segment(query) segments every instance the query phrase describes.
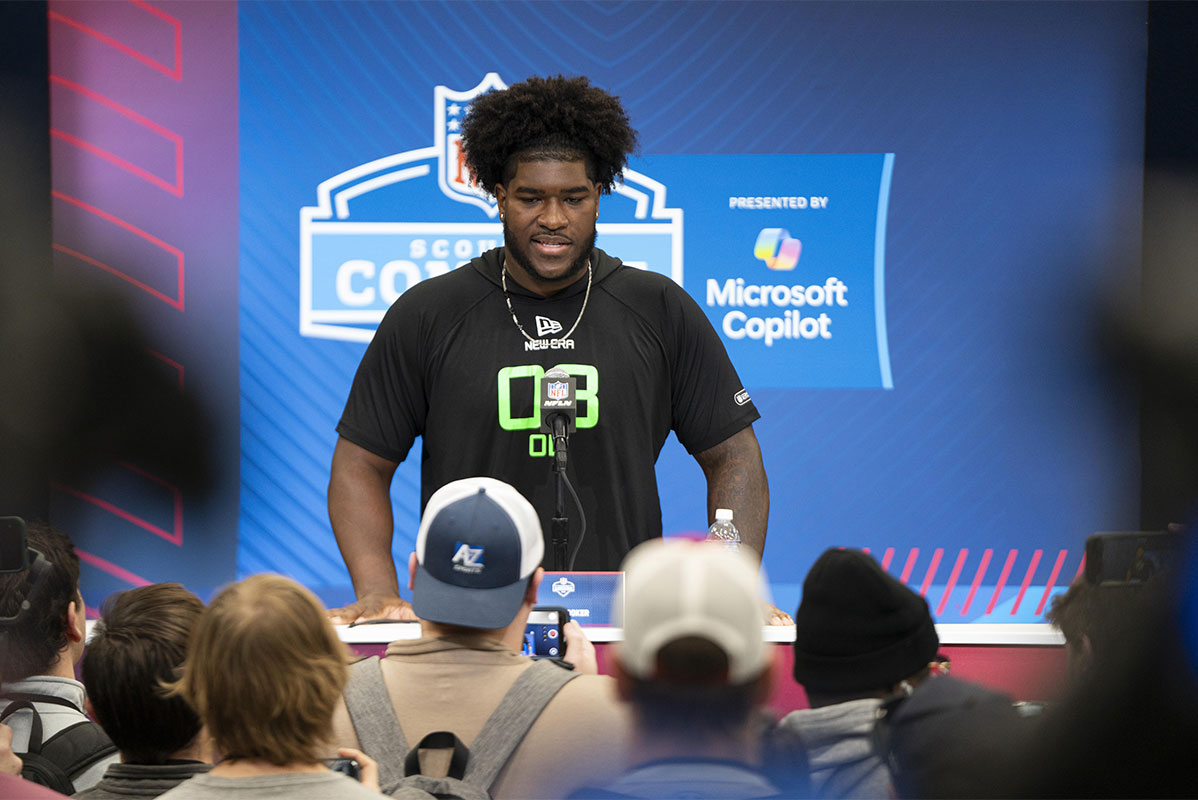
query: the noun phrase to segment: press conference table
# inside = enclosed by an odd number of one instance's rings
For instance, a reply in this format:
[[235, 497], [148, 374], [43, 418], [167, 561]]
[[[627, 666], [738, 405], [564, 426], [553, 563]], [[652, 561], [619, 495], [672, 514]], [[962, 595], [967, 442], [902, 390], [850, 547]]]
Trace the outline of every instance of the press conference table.
[[[952, 675], [1012, 694], [1015, 700], [1050, 701], [1059, 694], [1065, 682], [1065, 655], [1062, 635], [1048, 624], [967, 625], [936, 625], [941, 644], [940, 651], [952, 661]], [[795, 627], [791, 626], [762, 626], [762, 639], [776, 647], [773, 691], [767, 704], [778, 714], [808, 706], [806, 696], [791, 676]], [[387, 622], [336, 627], [339, 637], [361, 656], [381, 655], [388, 642], [421, 637], [419, 622]], [[608, 673], [614, 645], [623, 639], [622, 628], [599, 626], [583, 626], [583, 631], [596, 647], [600, 673]]]

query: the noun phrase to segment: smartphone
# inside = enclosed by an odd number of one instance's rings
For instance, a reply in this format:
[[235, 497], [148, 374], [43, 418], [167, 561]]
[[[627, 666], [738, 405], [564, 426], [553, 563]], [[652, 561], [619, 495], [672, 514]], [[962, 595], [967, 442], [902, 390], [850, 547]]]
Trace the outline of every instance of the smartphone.
[[525, 630], [522, 653], [535, 658], [560, 659], [564, 656], [565, 650], [563, 627], [570, 619], [569, 612], [564, 607], [554, 606], [536, 606], [530, 613]]
[[1172, 567], [1179, 559], [1184, 542], [1183, 533], [1168, 531], [1137, 531], [1133, 532], [1102, 532], [1091, 535], [1086, 541], [1086, 559], [1085, 574], [1087, 582], [1102, 586], [1144, 583]]
[[345, 757], [323, 759], [324, 764], [329, 767], [332, 771], [341, 773], [357, 781], [361, 781], [361, 765], [356, 759]]
[[0, 517], [0, 573], [10, 573], [23, 571], [29, 567], [25, 522], [20, 516]]

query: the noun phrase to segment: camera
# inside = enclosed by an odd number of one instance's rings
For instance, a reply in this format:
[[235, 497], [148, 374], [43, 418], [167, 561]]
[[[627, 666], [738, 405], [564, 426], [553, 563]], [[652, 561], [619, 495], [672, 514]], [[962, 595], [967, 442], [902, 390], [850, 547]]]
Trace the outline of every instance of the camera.
[[1135, 532], [1102, 532], [1091, 535], [1086, 541], [1086, 554], [1085, 579], [1092, 584], [1102, 586], [1140, 584], [1169, 569], [1179, 560], [1184, 542], [1184, 533], [1170, 531], [1139, 531]]
[[27, 546], [25, 521], [19, 517], [0, 517], [0, 573], [9, 573], [25, 571], [29, 565], [29, 554]]

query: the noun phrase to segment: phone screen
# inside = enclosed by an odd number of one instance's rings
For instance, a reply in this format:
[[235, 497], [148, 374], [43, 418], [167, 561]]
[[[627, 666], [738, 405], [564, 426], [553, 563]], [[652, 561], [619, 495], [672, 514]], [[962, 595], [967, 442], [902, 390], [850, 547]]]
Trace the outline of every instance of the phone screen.
[[342, 757], [322, 759], [324, 762], [332, 771], [341, 773], [355, 780], [361, 781], [361, 766], [359, 762], [352, 758]]
[[24, 520], [18, 517], [0, 517], [0, 572], [19, 572], [27, 568], [26, 532]]
[[562, 631], [562, 627], [568, 619], [568, 612], [561, 608], [538, 608], [531, 611], [527, 622], [523, 641], [522, 654], [535, 657], [557, 659], [562, 658], [565, 648]]
[[1169, 569], [1179, 559], [1184, 543], [1183, 535], [1175, 532], [1150, 531], [1146, 532], [1115, 532], [1094, 534], [1086, 540], [1086, 577], [1089, 582], [1099, 585], [1140, 584]]

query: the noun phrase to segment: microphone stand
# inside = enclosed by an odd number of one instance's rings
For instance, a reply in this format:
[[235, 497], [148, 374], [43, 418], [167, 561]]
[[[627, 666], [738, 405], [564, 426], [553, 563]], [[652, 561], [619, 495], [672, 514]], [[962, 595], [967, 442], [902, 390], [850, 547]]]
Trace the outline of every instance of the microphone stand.
[[[551, 546], [553, 553], [552, 565], [555, 571], [564, 571], [567, 567], [567, 559], [569, 540], [569, 520], [565, 512], [565, 499], [564, 486], [567, 461], [567, 438], [565, 421], [555, 419], [555, 430], [553, 438], [555, 451], [553, 470], [555, 477], [555, 514], [551, 521]], [[556, 428], [557, 424], [562, 425], [560, 434]]]

